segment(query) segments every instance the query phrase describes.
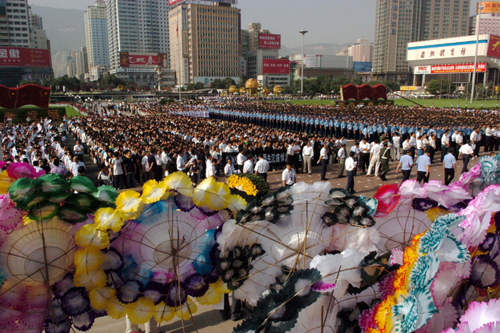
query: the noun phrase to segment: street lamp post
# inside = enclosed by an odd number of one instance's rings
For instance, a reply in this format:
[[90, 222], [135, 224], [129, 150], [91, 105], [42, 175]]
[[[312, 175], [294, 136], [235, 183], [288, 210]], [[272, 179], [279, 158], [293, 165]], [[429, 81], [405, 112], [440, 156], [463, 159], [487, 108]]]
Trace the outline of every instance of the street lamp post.
[[482, 1], [480, 0], [479, 3], [479, 10], [478, 19], [476, 23], [476, 47], [475, 51], [474, 64], [472, 82], [472, 86], [470, 103], [472, 104], [474, 99], [475, 87], [476, 76], [477, 68], [477, 61], [478, 51], [479, 39], [481, 20], [481, 13], [484, 7], [482, 5]]
[[299, 33], [302, 34], [302, 55], [301, 74], [301, 96], [303, 96], [303, 92], [304, 74], [304, 62], [305, 58], [304, 51], [304, 44], [305, 34], [309, 32], [305, 30], [300, 30]]

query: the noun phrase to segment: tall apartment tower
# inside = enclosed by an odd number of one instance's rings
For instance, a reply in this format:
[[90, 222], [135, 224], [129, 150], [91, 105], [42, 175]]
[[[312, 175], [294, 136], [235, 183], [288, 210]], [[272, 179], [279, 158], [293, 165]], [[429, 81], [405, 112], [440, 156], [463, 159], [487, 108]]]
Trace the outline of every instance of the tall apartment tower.
[[41, 16], [32, 13], [31, 7], [28, 7], [29, 18], [30, 24], [30, 47], [37, 49], [49, 49], [50, 43], [47, 37], [46, 31], [43, 28], [43, 21]]
[[423, 0], [423, 5], [421, 31], [420, 40], [429, 40], [454, 37], [464, 36], [468, 35], [468, 30], [470, 6], [470, 0]]
[[261, 23], [250, 23], [248, 26], [248, 31], [245, 32], [245, 38], [248, 40], [244, 43], [248, 45], [246, 54], [245, 54], [247, 65], [247, 75], [255, 78], [259, 75], [263, 75], [263, 59], [279, 59], [279, 48], [269, 49], [260, 49], [258, 43], [259, 45], [259, 34], [270, 34], [270, 31], [262, 29]]
[[[31, 47], [30, 30], [29, 9], [27, 0], [3, 0], [5, 1], [0, 1], [0, 6], [1, 8], [4, 2], [5, 8], [5, 20], [0, 19], [0, 31], [3, 31], [2, 37], [0, 37], [0, 44], [6, 46], [27, 48]], [[8, 36], [8, 43], [7, 40], [7, 34]]]
[[397, 81], [401, 84], [409, 83], [410, 68], [406, 61], [407, 51], [407, 44], [411, 42], [468, 35], [468, 16], [470, 8], [470, 0], [407, 0], [403, 1], [393, 0], [376, 0], [376, 18], [373, 69], [373, 75], [380, 81], [384, 80]]
[[351, 45], [348, 49], [347, 55], [353, 57], [353, 61], [356, 62], [372, 62], [373, 56], [373, 46], [368, 39], [358, 39], [356, 44]]
[[208, 84], [215, 79], [222, 79], [231, 76], [236, 82], [239, 78], [241, 73], [240, 68], [240, 61], [241, 47], [239, 9], [232, 7], [227, 3], [216, 3], [211, 4], [198, 4], [194, 3], [180, 4], [170, 10], [169, 16], [170, 30], [170, 67], [177, 72], [177, 84], [184, 85], [191, 83], [200, 83]]
[[88, 67], [89, 72], [93, 68], [100, 66], [108, 68], [110, 63], [109, 52], [108, 22], [107, 15], [106, 3], [101, 0], [96, 1], [94, 6], [89, 6], [84, 15], [86, 46], [86, 51]]
[[136, 54], [159, 53], [169, 54], [169, 29], [168, 18], [169, 8], [168, 1], [164, 0], [137, 0], [133, 1], [125, 0], [107, 0], [108, 33], [109, 37], [110, 67], [112, 73], [131, 81], [143, 84], [154, 83], [155, 77], [155, 69], [141, 71], [128, 68], [120, 67], [120, 53], [127, 52]]

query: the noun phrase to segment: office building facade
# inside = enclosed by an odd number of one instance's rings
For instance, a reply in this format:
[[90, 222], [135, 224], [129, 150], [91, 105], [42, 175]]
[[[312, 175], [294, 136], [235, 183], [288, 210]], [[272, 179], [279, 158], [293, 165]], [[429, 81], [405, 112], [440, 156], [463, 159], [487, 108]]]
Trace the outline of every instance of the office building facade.
[[407, 0], [403, 1], [393, 0], [376, 0], [376, 15], [375, 38], [373, 60], [373, 76], [380, 81], [387, 80], [396, 81], [403, 85], [409, 83], [411, 74], [410, 68], [407, 61], [407, 45], [411, 42], [429, 40], [447, 37], [463, 36], [468, 34], [468, 15], [470, 8], [470, 0]]
[[348, 49], [347, 55], [352, 57], [354, 62], [372, 62], [373, 56], [373, 46], [368, 39], [358, 39], [356, 43], [356, 44], [351, 45]]
[[198, 3], [191, 3], [187, 4], [180, 4], [172, 8], [169, 13], [170, 33], [170, 67], [177, 72], [177, 82], [180, 86], [198, 82], [208, 85], [214, 80], [229, 77], [238, 82], [240, 78], [241, 54], [240, 19], [239, 10], [226, 3], [214, 3], [210, 4]]
[[[107, 9], [110, 64], [110, 72], [130, 82], [134, 82], [140, 85], [153, 85], [156, 81], [156, 70], [159, 54], [169, 54], [169, 31], [168, 18], [169, 8], [168, 1], [160, 0], [138, 0], [134, 1], [120, 0], [106, 0]], [[135, 64], [130, 64], [129, 59], [133, 61], [147, 59], [153, 60], [145, 62], [139, 61]], [[163, 57], [167, 62], [168, 68], [168, 59]]]
[[100, 71], [91, 71], [90, 69], [96, 67], [103, 68], [110, 68], [109, 48], [108, 25], [106, 2], [100, 0], [95, 2], [95, 6], [89, 6], [84, 15], [87, 63], [88, 70], [87, 72], [90, 81], [95, 81], [99, 79], [99, 76], [92, 75], [92, 73], [100, 73]]

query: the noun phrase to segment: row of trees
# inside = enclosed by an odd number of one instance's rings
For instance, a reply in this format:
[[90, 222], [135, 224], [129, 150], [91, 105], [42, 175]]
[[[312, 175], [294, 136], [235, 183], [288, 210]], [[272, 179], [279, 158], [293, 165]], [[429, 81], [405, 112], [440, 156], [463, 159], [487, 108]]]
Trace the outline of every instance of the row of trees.
[[[426, 91], [433, 95], [439, 96], [442, 95], [450, 95], [454, 94], [459, 95], [463, 95], [469, 98], [472, 91], [472, 85], [468, 84], [464, 90], [457, 90], [457, 85], [450, 80], [432, 80], [428, 82], [426, 87]], [[475, 89], [475, 98], [484, 98], [497, 96], [497, 92], [495, 90], [493, 82], [489, 82], [486, 86], [482, 83], [476, 84]]]

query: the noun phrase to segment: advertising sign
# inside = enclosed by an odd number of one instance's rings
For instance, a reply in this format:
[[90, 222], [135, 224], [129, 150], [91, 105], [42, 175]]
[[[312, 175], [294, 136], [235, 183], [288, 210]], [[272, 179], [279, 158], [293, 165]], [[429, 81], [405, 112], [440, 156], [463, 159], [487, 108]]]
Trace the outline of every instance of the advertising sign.
[[[236, 5], [238, 4], [238, 0], [206, 0], [212, 2], [226, 3]], [[186, 0], [168, 0], [168, 2], [169, 6], [173, 6], [180, 3], [184, 2]]]
[[22, 48], [10, 47], [0, 47], [0, 66], [13, 67], [42, 67], [51, 68], [51, 63], [50, 54], [49, 50], [41, 49]]
[[133, 53], [129, 53], [129, 66], [132, 67], [156, 67], [158, 64], [158, 54], [154, 53], [140, 54]]
[[[438, 40], [421, 42], [408, 43], [407, 61], [423, 61], [433, 63], [433, 59], [458, 59], [452, 62], [460, 63], [459, 58], [469, 58], [467, 61], [476, 54], [476, 36], [464, 36], [462, 37], [450, 38]], [[482, 34], [478, 42], [478, 56], [486, 56], [488, 52], [489, 41], [488, 36], [490, 35]]]
[[[500, 13], [500, 3], [497, 1], [483, 1], [482, 4], [483, 8], [481, 11], [482, 14], [487, 13]], [[476, 13], [479, 13], [480, 7], [480, 3], [477, 3], [476, 9]]]
[[120, 52], [120, 67], [125, 68], [129, 67], [129, 56], [128, 52]]
[[158, 56], [158, 66], [164, 68], [168, 68], [169, 64], [168, 63], [168, 54], [166, 53], [159, 53]]
[[[433, 74], [456, 73], [470, 73], [474, 71], [474, 63], [466, 63], [464, 64], [452, 64], [438, 65], [416, 66], [414, 68], [414, 74]], [[485, 72], [487, 67], [487, 63], [477, 63], [477, 72]]]
[[357, 72], [371, 72], [372, 70], [372, 62], [353, 62], [353, 67], [356, 73]]
[[185, 0], [168, 0], [168, 2], [169, 6], [173, 6]]
[[259, 33], [258, 36], [258, 48], [261, 49], [281, 49], [281, 35], [273, 34], [269, 34]]
[[493, 57], [500, 58], [500, 36], [490, 35], [488, 46], [487, 56]]
[[417, 89], [417, 87], [415, 86], [401, 86], [400, 89], [402, 91], [416, 91]]
[[287, 59], [263, 59], [263, 74], [289, 74], [290, 72], [290, 61]]

